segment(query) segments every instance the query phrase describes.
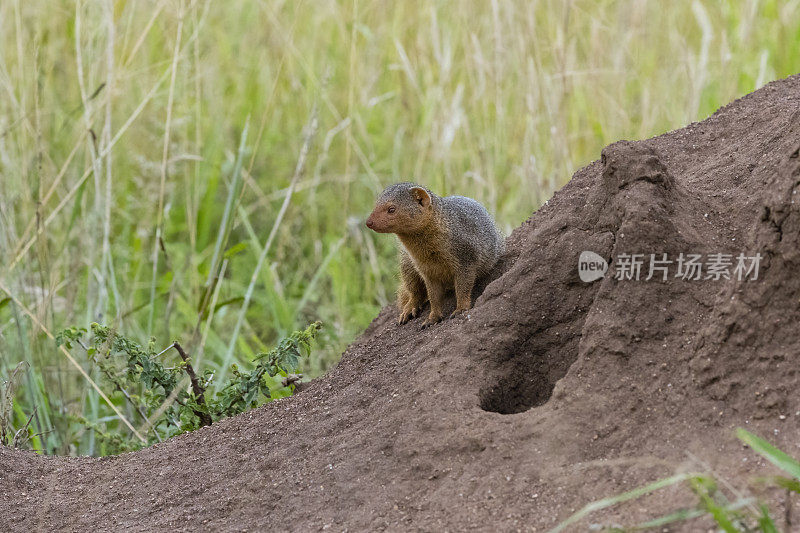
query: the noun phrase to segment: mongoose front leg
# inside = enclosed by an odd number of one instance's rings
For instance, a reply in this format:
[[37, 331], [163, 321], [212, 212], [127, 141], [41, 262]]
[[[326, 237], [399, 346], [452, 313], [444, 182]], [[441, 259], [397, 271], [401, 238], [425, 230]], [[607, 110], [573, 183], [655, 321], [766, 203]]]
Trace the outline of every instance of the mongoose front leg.
[[463, 269], [456, 273], [454, 283], [457, 302], [456, 308], [450, 316], [452, 318], [470, 309], [472, 306], [471, 294], [475, 284], [476, 274], [473, 269]]
[[406, 254], [402, 252], [400, 264], [401, 283], [398, 293], [398, 306], [400, 309], [400, 313], [398, 317], [398, 324], [404, 324], [416, 317], [421, 310], [427, 298], [427, 293], [423, 279], [417, 271], [410, 257]]
[[410, 296], [408, 292], [402, 283], [398, 288], [397, 293], [397, 297], [398, 307], [400, 311], [398, 318], [398, 324], [404, 324], [407, 320], [405, 316], [405, 310], [407, 306], [410, 299]]
[[402, 284], [398, 292], [398, 306], [401, 310], [398, 319], [398, 324], [402, 325], [414, 318], [416, 318], [421, 310], [424, 300], [419, 299], [419, 296], [412, 295], [412, 293], [404, 286]]
[[430, 301], [431, 309], [429, 316], [423, 324], [423, 328], [430, 326], [439, 322], [443, 319], [443, 305], [445, 290], [444, 286], [439, 282], [427, 280], [426, 279], [425, 284]]

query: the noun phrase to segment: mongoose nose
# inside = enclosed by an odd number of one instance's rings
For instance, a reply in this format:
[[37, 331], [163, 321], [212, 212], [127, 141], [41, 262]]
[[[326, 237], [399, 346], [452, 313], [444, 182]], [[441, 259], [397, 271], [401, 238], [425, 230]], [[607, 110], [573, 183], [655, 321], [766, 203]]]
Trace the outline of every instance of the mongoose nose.
[[374, 224], [371, 218], [371, 217], [366, 220], [366, 226], [371, 229], [372, 228]]

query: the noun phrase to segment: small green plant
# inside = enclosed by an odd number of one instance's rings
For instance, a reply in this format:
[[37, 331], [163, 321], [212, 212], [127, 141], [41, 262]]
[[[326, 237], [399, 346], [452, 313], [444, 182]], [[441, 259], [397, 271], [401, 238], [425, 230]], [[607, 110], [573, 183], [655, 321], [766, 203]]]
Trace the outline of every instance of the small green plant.
[[[296, 373], [302, 357], [310, 353], [312, 343], [321, 326], [319, 321], [281, 340], [275, 348], [256, 355], [252, 370], [243, 370], [232, 364], [230, 379], [217, 388], [214, 371], [208, 370], [199, 376], [192, 365], [189, 356], [179, 342], [175, 341], [164, 349], [157, 350], [154, 338], [145, 347], [108, 327], [93, 322], [89, 329], [75, 327], [67, 328], [56, 335], [56, 343], [71, 348], [75, 343], [84, 348], [89, 359], [101, 374], [103, 383], [109, 387], [109, 396], [114, 394], [125, 403], [131, 418], [138, 418], [141, 423], [138, 433], [142, 438], [121, 425], [114, 425], [115, 416], [99, 417], [97, 421], [74, 415], [68, 419], [79, 423], [95, 434], [105, 453], [118, 453], [135, 450], [183, 432], [190, 431], [257, 406], [272, 399], [289, 395], [302, 375]], [[180, 359], [170, 366], [165, 362], [172, 349]]]
[[[721, 530], [727, 533], [778, 533], [780, 530], [766, 505], [751, 498], [739, 498], [731, 501], [719, 487], [716, 479], [712, 476], [701, 473], [683, 473], [651, 483], [616, 496], [605, 498], [589, 504], [552, 529], [551, 533], [566, 531], [572, 526], [593, 512], [640, 497], [663, 488], [685, 482], [698, 498], [697, 504], [693, 508], [680, 509], [669, 514], [631, 527], [604, 527], [603, 530], [619, 533], [648, 530], [705, 516], [710, 516]], [[736, 434], [739, 439], [776, 466], [788, 473], [790, 477], [782, 476], [762, 477], [754, 480], [762, 484], [787, 490], [787, 499], [791, 493], [800, 494], [800, 463], [768, 442], [747, 431], [738, 427]], [[784, 519], [789, 527], [788, 516]]]

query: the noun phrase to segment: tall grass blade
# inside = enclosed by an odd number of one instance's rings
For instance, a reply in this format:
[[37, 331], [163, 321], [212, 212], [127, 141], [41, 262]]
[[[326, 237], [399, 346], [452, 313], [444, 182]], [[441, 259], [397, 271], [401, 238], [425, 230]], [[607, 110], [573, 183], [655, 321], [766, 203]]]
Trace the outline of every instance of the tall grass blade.
[[[674, 523], [686, 521], [701, 517], [707, 513], [706, 510], [698, 508], [692, 508], [688, 509], [681, 509], [667, 515], [641, 523], [624, 531], [644, 531], [659, 527], [662, 527]], [[755, 503], [755, 498], [744, 498], [733, 503], [726, 508], [730, 510], [739, 510]]]
[[233, 213], [240, 196], [243, 181], [242, 168], [249, 127], [249, 117], [248, 117], [242, 132], [227, 197], [212, 256], [206, 286], [206, 291], [199, 312], [201, 316], [203, 315], [214, 287], [214, 281], [219, 273], [218, 269], [223, 249], [227, 243], [234, 221]]
[[259, 275], [271, 246], [284, 217], [292, 196], [294, 188], [304, 171], [311, 142], [318, 128], [317, 106], [315, 105], [312, 111], [310, 120], [305, 129], [305, 137], [292, 179], [280, 210], [274, 222], [270, 233], [262, 249], [248, 285], [243, 303], [238, 314], [237, 321], [221, 366], [217, 383], [224, 383], [228, 368], [232, 362], [235, 346]]
[[789, 455], [762, 439], [742, 428], [738, 428], [736, 434], [739, 439], [776, 466], [800, 480], [800, 463]]
[[588, 504], [552, 529], [551, 528], [550, 533], [557, 533], [574, 524], [593, 512], [621, 503], [638, 498], [647, 494], [666, 487], [680, 483], [687, 480], [701, 478], [702, 475], [695, 473], [683, 473], [656, 481], [647, 485], [633, 489], [624, 493], [615, 496], [604, 498]]

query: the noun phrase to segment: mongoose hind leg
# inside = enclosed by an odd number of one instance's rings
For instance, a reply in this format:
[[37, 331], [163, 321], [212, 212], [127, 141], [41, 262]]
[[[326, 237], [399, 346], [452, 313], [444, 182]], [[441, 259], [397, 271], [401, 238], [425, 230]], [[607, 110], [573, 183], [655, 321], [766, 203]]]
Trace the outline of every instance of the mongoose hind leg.
[[454, 283], [457, 303], [456, 308], [450, 316], [451, 319], [468, 310], [472, 307], [472, 299], [471, 297], [477, 275], [473, 269], [463, 269], [456, 273]]

